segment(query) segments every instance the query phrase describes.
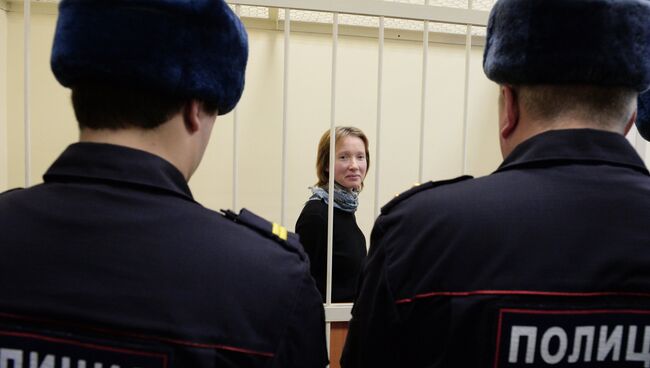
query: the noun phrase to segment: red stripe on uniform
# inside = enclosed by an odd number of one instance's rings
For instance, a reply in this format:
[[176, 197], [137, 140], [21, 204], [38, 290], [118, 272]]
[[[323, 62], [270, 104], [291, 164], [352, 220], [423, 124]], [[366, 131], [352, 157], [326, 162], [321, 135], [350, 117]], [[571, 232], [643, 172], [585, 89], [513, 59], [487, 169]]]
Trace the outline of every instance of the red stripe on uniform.
[[636, 292], [566, 292], [544, 291], [514, 290], [476, 290], [474, 291], [464, 291], [460, 292], [448, 291], [432, 292], [415, 295], [414, 297], [401, 299], [394, 302], [397, 304], [402, 304], [414, 302], [415, 300], [436, 297], [458, 297], [481, 296], [518, 296], [516, 295], [535, 296], [564, 297], [589, 297], [612, 296], [648, 297], [650, 297], [650, 293]]
[[122, 336], [166, 343], [183, 346], [200, 348], [224, 350], [253, 355], [268, 357], [274, 357], [275, 354], [271, 352], [258, 351], [226, 345], [218, 344], [205, 343], [155, 336], [120, 331], [79, 324], [70, 323], [51, 320], [4, 313], [0, 312], [0, 317], [37, 322], [49, 323], [52, 324], [73, 326], [77, 328], [81, 328], [96, 332], [105, 333], [118, 336]]
[[31, 333], [0, 331], [0, 335], [21, 337], [56, 343], [60, 344], [75, 345], [83, 348], [87, 348], [97, 350], [108, 351], [123, 354], [128, 354], [160, 358], [163, 362], [164, 367], [168, 367], [168, 362], [167, 355], [159, 353], [155, 353], [129, 349], [119, 348], [95, 344], [76, 341], [63, 338], [58, 338]]

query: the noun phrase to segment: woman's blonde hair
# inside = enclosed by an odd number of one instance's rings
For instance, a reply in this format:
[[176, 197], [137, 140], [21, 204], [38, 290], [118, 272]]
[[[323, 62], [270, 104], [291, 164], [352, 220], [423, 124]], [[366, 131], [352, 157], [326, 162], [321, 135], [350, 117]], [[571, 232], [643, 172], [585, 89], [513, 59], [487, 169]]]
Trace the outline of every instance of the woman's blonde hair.
[[[323, 188], [328, 186], [329, 182], [329, 162], [330, 140], [330, 130], [327, 130], [322, 136], [319, 142], [317, 152], [316, 170], [318, 181], [315, 186]], [[335, 128], [335, 141], [337, 145], [343, 138], [350, 136], [356, 137], [362, 140], [365, 147], [366, 165], [366, 173], [370, 166], [369, 142], [365, 134], [360, 129], [353, 127], [348, 127], [340, 126]], [[359, 190], [360, 192], [363, 188], [363, 179]]]

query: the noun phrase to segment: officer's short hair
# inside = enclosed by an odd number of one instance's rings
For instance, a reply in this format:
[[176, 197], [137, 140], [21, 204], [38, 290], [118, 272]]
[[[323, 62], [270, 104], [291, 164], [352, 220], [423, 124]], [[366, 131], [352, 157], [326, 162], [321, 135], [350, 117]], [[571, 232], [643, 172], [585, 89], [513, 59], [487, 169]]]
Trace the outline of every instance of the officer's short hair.
[[[88, 84], [76, 86], [72, 90], [72, 102], [75, 114], [80, 128], [101, 129], [108, 129], [112, 130], [125, 128], [154, 129], [167, 121], [182, 109], [189, 101], [183, 97], [167, 93], [139, 88], [123, 87], [108, 84]], [[212, 116], [217, 113], [217, 104], [213, 102], [202, 102], [203, 110]]]
[[[327, 187], [329, 183], [329, 172], [330, 130], [327, 130], [322, 136], [318, 144], [317, 155], [316, 170], [318, 181], [315, 186], [322, 187]], [[365, 134], [359, 129], [355, 127], [344, 126], [340, 126], [335, 128], [335, 141], [337, 145], [344, 137], [352, 136], [358, 138], [363, 141], [365, 148], [367, 171], [370, 167], [369, 142]], [[362, 181], [360, 190], [363, 190], [363, 181]]]
[[515, 87], [520, 103], [533, 120], [552, 123], [561, 118], [573, 118], [584, 121], [588, 121], [601, 128], [616, 128], [627, 123], [632, 115], [636, 107], [637, 92], [631, 88], [619, 87], [610, 87], [590, 85], [529, 85]]

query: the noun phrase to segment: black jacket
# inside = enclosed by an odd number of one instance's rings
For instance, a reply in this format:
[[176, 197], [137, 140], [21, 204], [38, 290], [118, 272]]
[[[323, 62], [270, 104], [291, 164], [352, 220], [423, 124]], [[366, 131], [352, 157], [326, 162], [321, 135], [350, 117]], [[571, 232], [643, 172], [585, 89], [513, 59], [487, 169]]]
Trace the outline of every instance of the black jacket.
[[544, 366], [599, 367], [641, 367], [650, 363], [650, 331], [645, 327], [650, 324], [650, 177], [642, 161], [625, 138], [616, 134], [586, 129], [553, 131], [538, 135], [519, 145], [492, 175], [476, 179], [462, 178], [446, 182], [428, 183], [407, 192], [385, 206], [373, 230], [368, 261], [362, 274], [363, 282], [353, 310], [353, 317], [342, 361], [344, 367], [539, 367]]
[[[334, 207], [332, 278], [332, 302], [352, 302], [363, 262], [367, 254], [365, 237], [357, 225], [354, 213], [347, 212]], [[306, 204], [297, 221], [295, 229], [305, 250], [309, 257], [311, 265], [311, 273], [325, 302], [326, 289], [327, 247], [327, 213], [328, 207], [324, 200], [309, 200]]]
[[58, 366], [60, 356], [67, 355], [77, 367], [75, 360], [133, 367], [323, 367], [326, 363], [324, 316], [320, 296], [309, 273], [307, 259], [294, 234], [283, 233], [264, 220], [244, 210], [239, 217], [231, 213], [226, 216], [209, 210], [195, 202], [181, 173], [167, 161], [145, 152], [113, 145], [79, 143], [70, 146], [44, 175], [45, 183], [28, 189], [11, 191], [0, 196], [0, 347], [24, 352], [25, 367], [29, 351], [54, 354]]

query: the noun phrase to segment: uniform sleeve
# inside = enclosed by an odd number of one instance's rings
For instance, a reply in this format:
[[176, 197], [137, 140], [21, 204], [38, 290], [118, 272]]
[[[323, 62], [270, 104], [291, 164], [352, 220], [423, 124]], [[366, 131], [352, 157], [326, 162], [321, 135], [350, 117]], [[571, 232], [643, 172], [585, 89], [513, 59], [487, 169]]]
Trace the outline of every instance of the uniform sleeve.
[[289, 320], [285, 337], [275, 357], [273, 367], [280, 368], [324, 367], [329, 363], [327, 353], [324, 310], [320, 295], [313, 282], [312, 278], [305, 272], [299, 292], [296, 298], [296, 302]]
[[296, 224], [296, 232], [300, 237], [300, 241], [310, 260], [310, 271], [312, 276], [316, 282], [316, 285], [321, 295], [321, 302], [325, 301], [326, 269], [326, 265], [327, 259], [326, 255], [327, 247], [327, 221], [317, 214], [313, 213], [302, 213]]
[[362, 272], [358, 294], [353, 308], [349, 331], [341, 360], [341, 366], [345, 368], [362, 367], [401, 367], [404, 359], [400, 360], [399, 333], [397, 327], [399, 322], [394, 299], [390, 290], [386, 274], [386, 252], [384, 242], [384, 234], [381, 227], [380, 218], [374, 228], [371, 237], [371, 245], [366, 264]]

